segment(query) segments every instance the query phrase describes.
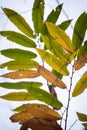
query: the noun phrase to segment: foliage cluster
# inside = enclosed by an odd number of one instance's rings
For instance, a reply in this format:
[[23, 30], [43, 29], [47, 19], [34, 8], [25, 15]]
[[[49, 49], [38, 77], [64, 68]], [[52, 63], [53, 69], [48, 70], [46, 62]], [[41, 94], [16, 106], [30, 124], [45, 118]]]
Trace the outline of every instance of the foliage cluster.
[[[44, 0], [35, 0], [33, 5], [32, 12], [32, 19], [34, 27], [34, 31], [22, 16], [13, 10], [6, 8], [2, 8], [5, 14], [12, 23], [19, 29], [21, 33], [9, 30], [0, 31], [0, 35], [7, 38], [10, 41], [25, 47], [23, 49], [17, 48], [13, 48], [5, 49], [0, 51], [3, 56], [10, 58], [10, 61], [0, 64], [0, 68], [6, 68], [9, 72], [0, 77], [8, 78], [12, 80], [11, 82], [0, 82], [0, 86], [6, 89], [24, 90], [25, 91], [14, 92], [16, 91], [0, 96], [1, 98], [12, 101], [25, 101], [38, 100], [42, 102], [42, 104], [30, 104], [30, 103], [17, 107], [14, 111], [18, 112], [9, 118], [14, 122], [18, 122], [22, 125], [20, 130], [28, 130], [29, 127], [33, 130], [63, 130], [62, 125], [57, 122], [58, 120], [62, 120], [64, 115], [61, 116], [58, 112], [63, 106], [62, 102], [59, 101], [57, 97], [57, 93], [55, 89], [57, 86], [61, 89], [67, 89], [67, 85], [63, 81], [63, 76], [69, 76], [71, 72], [70, 83], [70, 87], [68, 91], [68, 101], [67, 105], [65, 109], [65, 123], [64, 130], [67, 130], [67, 125], [69, 105], [71, 96], [75, 97], [79, 95], [84, 92], [87, 87], [87, 70], [81, 77], [76, 84], [72, 93], [71, 92], [72, 84], [72, 80], [75, 72], [85, 66], [87, 62], [87, 41], [84, 40], [87, 27], [87, 13], [82, 13], [78, 18], [75, 24], [71, 41], [70, 38], [65, 32], [72, 20], [63, 21], [60, 25], [57, 25], [57, 21], [61, 12], [62, 8], [62, 4], [57, 6], [55, 9], [51, 11], [46, 20], [44, 20], [44, 9], [45, 5]], [[83, 124], [86, 129], [87, 127], [87, 115], [77, 112], [77, 115], [80, 121], [85, 122]], [[47, 82], [45, 86], [49, 88], [49, 92], [42, 89], [43, 83], [42, 81], [38, 82], [34, 81], [35, 77], [37, 81], [41, 75]], [[51, 71], [45, 67], [45, 62], [51, 67]], [[72, 72], [66, 68], [72, 63]], [[40, 56], [42, 60], [42, 66], [39, 61]], [[23, 80], [27, 77], [27, 81]], [[12, 81], [16, 79], [16, 83]]]

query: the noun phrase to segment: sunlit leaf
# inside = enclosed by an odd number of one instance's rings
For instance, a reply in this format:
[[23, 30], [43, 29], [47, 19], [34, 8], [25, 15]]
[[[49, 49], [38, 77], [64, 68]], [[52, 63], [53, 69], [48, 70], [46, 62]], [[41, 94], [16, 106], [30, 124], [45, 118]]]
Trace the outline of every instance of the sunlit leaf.
[[72, 96], [74, 97], [79, 95], [84, 92], [84, 91], [87, 87], [87, 70], [82, 76], [78, 82], [77, 83], [73, 91]]
[[1, 31], [0, 34], [5, 37], [9, 40], [23, 46], [28, 47], [35, 48], [36, 46], [35, 42], [30, 39], [24, 35], [17, 32], [11, 31]]
[[11, 9], [6, 8], [2, 8], [2, 9], [11, 22], [14, 23], [15, 26], [21, 31], [28, 36], [32, 38], [36, 37], [35, 36], [34, 37], [33, 32], [31, 28], [22, 16], [13, 10]]
[[72, 41], [73, 48], [75, 51], [79, 49], [82, 44], [83, 40], [84, 40], [85, 34], [87, 27], [87, 21], [86, 23], [87, 19], [87, 13], [84, 12], [84, 13], [80, 15], [75, 24], [74, 30], [73, 34]]
[[79, 70], [81, 68], [85, 65], [86, 62], [87, 64], [87, 52], [83, 53], [81, 56], [80, 54], [80, 58], [79, 56], [74, 66], [75, 70]]
[[87, 115], [82, 113], [77, 112], [77, 115], [80, 121], [85, 122], [83, 123], [82, 124], [86, 129], [87, 127]]
[[20, 71], [10, 72], [3, 75], [0, 75], [3, 77], [12, 79], [16, 79], [29, 78], [34, 78], [39, 76], [39, 72], [34, 70], [18, 70]]
[[68, 20], [63, 22], [58, 26], [62, 29], [65, 30], [69, 27], [69, 26], [72, 20]]
[[69, 53], [66, 53], [63, 49], [57, 42], [57, 41], [52, 38], [53, 37], [47, 36], [42, 35], [41, 37], [47, 48], [48, 49], [52, 52], [55, 54], [53, 55], [55, 55], [59, 58], [61, 58], [59, 59], [65, 63], [69, 63], [69, 57], [70, 57]]
[[[22, 112], [21, 110], [21, 112], [16, 114], [11, 117], [11, 120], [14, 122], [20, 121], [20, 123], [23, 123], [29, 120], [29, 118], [33, 118], [31, 117], [36, 118], [45, 119], [50, 121], [55, 120], [60, 120], [62, 118], [59, 113], [58, 113], [52, 109], [47, 106], [48, 105], [38, 104], [26, 104], [22, 106], [24, 107], [22, 108], [24, 108]], [[26, 117], [22, 117], [24, 116], [24, 112]], [[18, 109], [17, 107], [16, 109]]]
[[48, 16], [46, 20], [46, 22], [49, 22], [56, 23], [57, 20], [61, 12], [62, 6], [64, 4], [62, 4], [58, 5], [55, 9], [56, 10], [53, 9]]
[[13, 83], [9, 82], [11, 83], [7, 82], [0, 83], [0, 87], [6, 88], [9, 89], [19, 89], [17, 90], [22, 89], [28, 89], [28, 88], [33, 86], [36, 87], [41, 87], [42, 85], [42, 83], [38, 82], [27, 82], [21, 81], [23, 82], [17, 82]]
[[7, 57], [14, 59], [29, 59], [36, 58], [36, 54], [32, 52], [24, 50], [18, 49], [7, 49], [5, 50], [1, 50], [1, 54]]
[[54, 55], [44, 50], [36, 48], [38, 49], [35, 50], [37, 50], [39, 54], [47, 63], [48, 64], [54, 69], [58, 72], [64, 75], [68, 75], [69, 73], [65, 64], [61, 62], [63, 61], [60, 60]]
[[36, 65], [37, 68], [39, 73], [41, 74], [39, 75], [42, 75], [46, 80], [50, 82], [55, 86], [59, 87], [63, 89], [67, 87], [66, 86], [63, 82], [62, 80], [61, 80], [55, 75], [51, 72], [45, 68], [39, 65]]
[[0, 69], [1, 68], [7, 67], [8, 70], [25, 70], [33, 68], [35, 68], [35, 65], [37, 62], [33, 60], [25, 59], [24, 60], [20, 59], [19, 60], [15, 60], [4, 63], [0, 65]]
[[24, 101], [35, 100], [35, 98], [34, 98], [27, 92], [12, 92], [10, 93], [9, 93], [5, 95], [0, 96], [0, 98], [12, 101]]
[[48, 22], [46, 22], [46, 27], [47, 25], [48, 30], [51, 35], [58, 43], [60, 45], [67, 51], [71, 53], [73, 51], [71, 42], [69, 36], [63, 31], [65, 30], [63, 30], [58, 26], [52, 23]]
[[58, 100], [52, 95], [47, 92], [46, 91], [39, 88], [34, 87], [30, 88], [32, 87], [28, 88], [28, 90], [31, 95], [32, 96], [38, 100], [44, 102], [53, 107], [57, 108], [61, 108], [62, 107], [62, 103]]
[[37, 34], [42, 31], [43, 23], [44, 7], [44, 0], [35, 0], [34, 5], [33, 3], [32, 16], [32, 20], [34, 25], [35, 33]]

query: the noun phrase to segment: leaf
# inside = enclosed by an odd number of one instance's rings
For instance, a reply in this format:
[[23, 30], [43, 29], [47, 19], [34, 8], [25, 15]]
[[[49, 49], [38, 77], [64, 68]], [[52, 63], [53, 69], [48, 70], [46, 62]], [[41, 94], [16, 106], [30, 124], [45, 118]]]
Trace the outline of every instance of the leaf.
[[55, 9], [56, 10], [53, 9], [48, 16], [46, 20], [46, 22], [49, 22], [56, 23], [57, 20], [61, 12], [62, 6], [64, 4], [62, 4], [58, 5]]
[[28, 89], [28, 88], [33, 86], [36, 87], [41, 87], [42, 85], [42, 83], [38, 82], [27, 82], [21, 81], [23, 82], [17, 82], [13, 83], [9, 82], [11, 83], [8, 82], [0, 83], [0, 87], [6, 88], [9, 89], [19, 89], [17, 90], [24, 89]]
[[81, 68], [85, 65], [86, 62], [87, 64], [87, 52], [86, 52], [80, 56], [77, 60], [74, 66], [75, 70], [79, 70]]
[[44, 50], [40, 49], [36, 48], [38, 49], [36, 49], [39, 54], [47, 63], [48, 64], [54, 69], [58, 72], [64, 75], [68, 75], [69, 73], [67, 69], [65, 64], [61, 63], [63, 62], [61, 61], [54, 55]]
[[52, 73], [56, 75], [58, 78], [62, 79], [63, 77], [63, 75], [56, 71], [57, 70], [52, 69]]
[[60, 109], [62, 107], [62, 103], [58, 100], [52, 95], [47, 92], [46, 91], [39, 88], [34, 87], [30, 88], [32, 87], [28, 88], [28, 90], [31, 95], [32, 96], [36, 99], [40, 101], [44, 102], [53, 107]]
[[63, 82], [64, 81], [62, 81], [56, 76], [48, 70], [45, 68], [39, 65], [36, 65], [37, 68], [39, 73], [41, 74], [39, 75], [42, 75], [46, 80], [50, 82], [55, 86], [59, 87], [63, 89], [67, 87], [66, 86]]
[[58, 25], [61, 29], [66, 30], [69, 26], [72, 20], [68, 20], [63, 22], [59, 25]]
[[87, 52], [87, 40], [86, 40], [83, 46], [81, 46], [78, 52], [77, 58], [78, 56], [78, 58], [82, 55]]
[[35, 48], [36, 47], [36, 43], [35, 42], [24, 35], [17, 32], [11, 31], [0, 31], [0, 34], [5, 37], [9, 40], [18, 44], [26, 47]]
[[58, 26], [49, 22], [46, 22], [46, 25], [48, 30], [50, 34], [58, 43], [60, 45], [67, 51], [71, 53], [73, 52], [72, 46], [69, 36], [63, 31], [65, 30], [63, 30]]
[[82, 76], [78, 82], [77, 83], [73, 91], [72, 96], [74, 97], [79, 95], [84, 92], [84, 91], [87, 87], [87, 70]]
[[35, 0], [34, 5], [33, 3], [32, 16], [32, 20], [34, 25], [35, 33], [38, 34], [42, 31], [42, 27], [44, 26], [43, 23], [44, 7], [44, 0]]
[[35, 68], [35, 65], [37, 62], [33, 60], [25, 59], [24, 60], [18, 59], [20, 60], [15, 60], [4, 63], [0, 65], [0, 69], [1, 68], [7, 67], [8, 70], [25, 70], [33, 68]]
[[20, 130], [28, 130], [28, 128], [32, 128], [32, 130], [58, 130], [56, 129], [61, 130], [63, 129], [59, 126], [61, 125], [57, 125], [59, 124], [55, 121], [43, 120], [45, 119], [32, 118], [34, 119], [31, 119], [28, 121], [22, 124], [22, 126]]
[[18, 49], [8, 49], [4, 50], [1, 50], [1, 54], [7, 57], [14, 59], [19, 59], [17, 60], [22, 59], [20, 60], [25, 59], [29, 59], [36, 58], [36, 54], [32, 52], [24, 50]]
[[[45, 119], [51, 121], [60, 120], [61, 118], [60, 114], [59, 114], [55, 111], [47, 106], [48, 105], [38, 104], [27, 104], [23, 105], [24, 110], [19, 113], [17, 113], [10, 118], [13, 122], [16, 122], [20, 121], [18, 122], [23, 123], [29, 120], [29, 119], [36, 118]], [[25, 113], [25, 117], [24, 115]]]
[[87, 27], [87, 21], [86, 23], [87, 19], [87, 12], [86, 14], [85, 12], [81, 14], [77, 20], [74, 27], [74, 30], [72, 38], [72, 44], [74, 51], [77, 51], [81, 46], [85, 36], [85, 34]]
[[29, 78], [34, 78], [39, 76], [39, 75], [38, 71], [32, 70], [18, 70], [20, 71], [10, 72], [3, 75], [0, 75], [3, 77], [12, 79], [16, 79]]
[[35, 98], [34, 98], [27, 92], [12, 92], [10, 93], [9, 93], [5, 95], [0, 96], [0, 98], [12, 101], [24, 101], [35, 100]]
[[57, 42], [57, 41], [52, 38], [53, 37], [47, 36], [42, 35], [41, 37], [47, 48], [48, 49], [53, 53], [55, 54], [53, 55], [56, 55], [59, 59], [65, 63], [69, 63], [69, 59], [70, 57], [69, 53], [66, 53], [62, 48]]
[[77, 115], [80, 121], [87, 122], [87, 115], [82, 113], [77, 112]]
[[85, 122], [83, 123], [82, 124], [86, 129], [87, 127], [87, 115], [82, 113], [77, 112], [77, 115], [80, 121]]
[[29, 37], [33, 38], [36, 36], [33, 35], [33, 31], [32, 30], [23, 17], [19, 14], [13, 10], [11, 9], [6, 8], [2, 8], [2, 9], [11, 22], [21, 31], [26, 35]]

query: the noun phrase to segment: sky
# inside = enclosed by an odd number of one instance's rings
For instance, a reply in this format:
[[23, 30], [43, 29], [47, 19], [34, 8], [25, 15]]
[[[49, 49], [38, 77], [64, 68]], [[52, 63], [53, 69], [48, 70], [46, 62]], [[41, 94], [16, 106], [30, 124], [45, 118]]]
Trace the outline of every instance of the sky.
[[[73, 27], [79, 15], [85, 11], [87, 12], [87, 0], [59, 0], [61, 1], [55, 0], [45, 0], [46, 4], [45, 13], [45, 18], [46, 18], [48, 13], [57, 6], [58, 3], [63, 3], [63, 9], [60, 18], [61, 19], [57, 22], [60, 23], [65, 20], [72, 19], [73, 19], [72, 23], [68, 30], [67, 29], [67, 34], [71, 37], [72, 37]], [[19, 102], [12, 102], [1, 99], [0, 100], [0, 130], [19, 130], [20, 126], [18, 123], [12, 123], [9, 119], [9, 118], [13, 113], [11, 110], [16, 106], [20, 105]], [[33, 26], [31, 18], [31, 11], [33, 3], [33, 0], [0, 0], [0, 7], [5, 7], [10, 8], [18, 12], [24, 17], [26, 18], [26, 19], [33, 28]], [[77, 118], [75, 112], [77, 111], [82, 112], [87, 114], [87, 103], [85, 103], [85, 102], [87, 98], [87, 90], [80, 96], [79, 96], [71, 101], [70, 106], [71, 106], [69, 111], [70, 113], [68, 129], [67, 130], [69, 129], [71, 125]], [[0, 30], [6, 30], [10, 29], [13, 30], [18, 31], [16, 27], [9, 21], [0, 8]], [[15, 44], [10, 44], [9, 41], [8, 41], [0, 36], [0, 50], [3, 49], [5, 49], [11, 47], [15, 47]], [[84, 72], [86, 69], [87, 71], [87, 66], [85, 66], [82, 70], [78, 71], [75, 75], [75, 77], [73, 80], [74, 84], [75, 84]], [[72, 129], [73, 130], [84, 130], [84, 129], [80, 122], [77, 122]], [[66, 99], [64, 96], [67, 94], [63, 95], [60, 93], [62, 93], [61, 91], [59, 92], [60, 96], [60, 100], [64, 100], [63, 101], [65, 105]], [[8, 59], [0, 55], [0, 64], [7, 61]], [[0, 89], [0, 95], [4, 94], [8, 92], [8, 90], [1, 88]], [[0, 78], [0, 82], [4, 81], [4, 82], [8, 81], [6, 79], [2, 78]], [[6, 70], [1, 70], [0, 68], [0, 74], [2, 74], [6, 72]], [[64, 80], [65, 84], [66, 83], [68, 82], [66, 77]]]

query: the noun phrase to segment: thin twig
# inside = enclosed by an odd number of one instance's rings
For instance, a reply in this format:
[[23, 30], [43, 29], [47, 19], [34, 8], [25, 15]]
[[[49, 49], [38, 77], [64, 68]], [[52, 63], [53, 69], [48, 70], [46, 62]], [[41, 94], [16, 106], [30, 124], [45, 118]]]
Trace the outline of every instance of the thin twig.
[[69, 129], [70, 130], [71, 130], [73, 126], [77, 123], [78, 119], [76, 119]]
[[65, 129], [63, 130], [67, 130], [67, 123], [68, 119], [69, 107], [71, 98], [71, 94], [72, 82], [73, 77], [74, 73], [74, 69], [75, 59], [74, 57], [74, 63], [73, 63], [71, 75], [70, 80], [70, 86], [68, 92], [68, 101], [66, 109], [66, 113], [65, 122]]

